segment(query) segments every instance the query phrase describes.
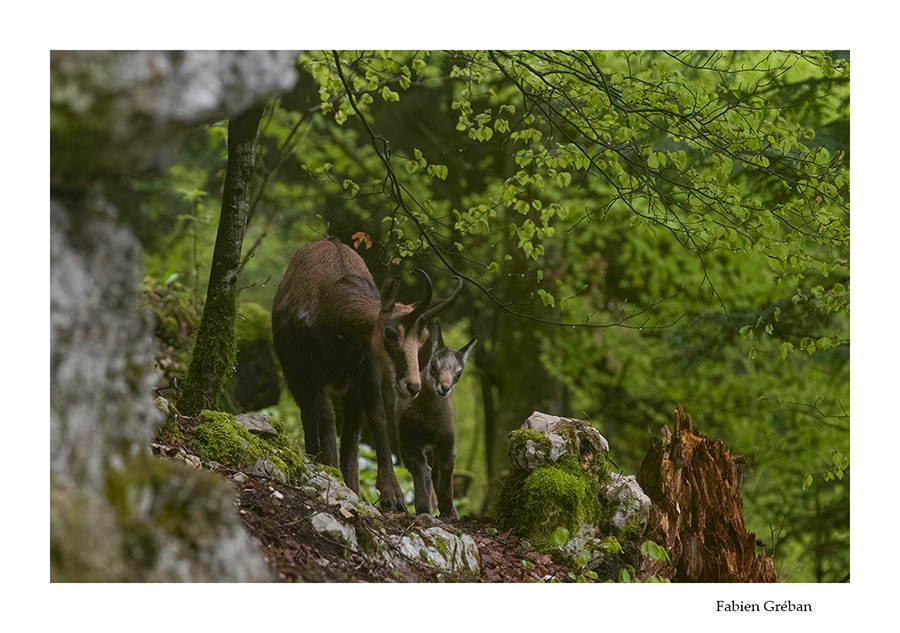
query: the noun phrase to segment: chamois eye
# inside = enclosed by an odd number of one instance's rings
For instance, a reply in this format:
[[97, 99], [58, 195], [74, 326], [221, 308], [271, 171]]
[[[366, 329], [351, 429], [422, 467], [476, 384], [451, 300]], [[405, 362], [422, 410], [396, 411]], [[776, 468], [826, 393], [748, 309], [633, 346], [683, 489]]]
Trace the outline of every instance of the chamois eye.
[[383, 331], [383, 336], [385, 340], [394, 341], [398, 341], [398, 332], [395, 328], [388, 327]]

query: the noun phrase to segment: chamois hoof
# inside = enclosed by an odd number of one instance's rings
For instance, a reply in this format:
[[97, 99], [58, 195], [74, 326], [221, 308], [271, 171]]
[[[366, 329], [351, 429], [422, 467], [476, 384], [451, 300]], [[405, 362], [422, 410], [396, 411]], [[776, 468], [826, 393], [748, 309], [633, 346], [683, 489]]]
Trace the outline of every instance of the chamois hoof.
[[402, 496], [398, 497], [393, 497], [382, 495], [379, 501], [379, 506], [382, 511], [393, 512], [406, 513], [407, 509], [405, 504], [403, 501]]

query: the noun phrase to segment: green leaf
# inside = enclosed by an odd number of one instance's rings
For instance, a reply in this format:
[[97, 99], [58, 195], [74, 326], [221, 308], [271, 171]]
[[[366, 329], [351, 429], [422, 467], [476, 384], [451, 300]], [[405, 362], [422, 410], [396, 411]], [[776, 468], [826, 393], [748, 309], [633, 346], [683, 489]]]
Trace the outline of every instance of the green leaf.
[[641, 552], [655, 561], [660, 562], [669, 560], [668, 555], [664, 548], [653, 541], [647, 540], [642, 543], [641, 548]]
[[566, 544], [569, 540], [570, 536], [568, 529], [564, 527], [557, 527], [551, 535], [550, 539], [551, 543], [555, 546], [562, 546]]
[[443, 165], [428, 165], [427, 171], [431, 176], [439, 178], [442, 180], [446, 180], [448, 173], [448, 167]]
[[533, 156], [533, 151], [530, 149], [524, 149], [517, 152], [515, 160], [517, 164], [521, 167], [526, 166], [532, 162]]
[[813, 482], [813, 478], [811, 474], [809, 473], [804, 474], [802, 489], [805, 490], [809, 488], [811, 486]]
[[384, 86], [381, 92], [382, 98], [387, 102], [394, 102], [399, 101], [400, 97], [399, 93], [391, 90], [388, 86]]
[[538, 289], [538, 293], [541, 298], [544, 307], [551, 307], [555, 306], [555, 298], [543, 289]]

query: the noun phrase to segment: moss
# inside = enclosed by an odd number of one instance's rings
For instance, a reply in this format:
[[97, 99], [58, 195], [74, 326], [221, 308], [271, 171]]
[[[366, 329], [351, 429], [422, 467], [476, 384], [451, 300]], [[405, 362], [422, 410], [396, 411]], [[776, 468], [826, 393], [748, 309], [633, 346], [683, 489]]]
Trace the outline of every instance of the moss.
[[535, 442], [549, 455], [552, 447], [550, 440], [545, 434], [537, 430], [525, 429], [518, 429], [511, 432], [508, 437], [508, 454], [511, 456], [519, 454], [525, 447], [528, 440]]
[[173, 405], [162, 397], [157, 397], [156, 402], [157, 408], [164, 413], [166, 417], [163, 423], [157, 431], [156, 436], [163, 445], [181, 448], [184, 445], [185, 437], [179, 425], [179, 416]]
[[345, 484], [342, 472], [338, 468], [331, 466], [323, 464], [316, 464], [315, 468], [328, 474], [338, 480], [341, 484]]
[[450, 559], [449, 547], [447, 542], [445, 538], [439, 537], [434, 538], [434, 544], [435, 548], [441, 555], [445, 560], [449, 561]]
[[[254, 465], [259, 458], [265, 460], [283, 472], [290, 481], [296, 481], [300, 474], [305, 472], [305, 459], [286, 434], [280, 432], [271, 439], [264, 439], [254, 435], [235, 421], [234, 415], [222, 412], [205, 410], [198, 417], [199, 423], [188, 438], [186, 444], [203, 460], [230, 464], [240, 467]], [[273, 419], [273, 426], [278, 429], [283, 427], [277, 419]]]
[[236, 333], [239, 340], [248, 341], [255, 341], [262, 338], [266, 339], [271, 337], [271, 317], [269, 311], [257, 303], [253, 302], [243, 302], [239, 305], [238, 316], [235, 326]]
[[[503, 529], [514, 528], [516, 533], [526, 539], [539, 551], [545, 552], [554, 547], [549, 538], [558, 527], [565, 527], [571, 534], [575, 534], [583, 524], [594, 522], [599, 519], [602, 509], [599, 498], [599, 488], [610, 479], [610, 462], [603, 454], [595, 453], [583, 462], [574, 454], [566, 453], [555, 462], [530, 472], [515, 469], [501, 485], [496, 508], [499, 527]], [[523, 442], [534, 438], [519, 434], [517, 441]]]
[[585, 496], [584, 479], [550, 466], [546, 466], [533, 471], [523, 482], [521, 491], [523, 504], [517, 511], [516, 521], [517, 527], [536, 549], [546, 551], [551, 546], [550, 535], [560, 526], [566, 527], [570, 533], [575, 533], [584, 519], [583, 500]]

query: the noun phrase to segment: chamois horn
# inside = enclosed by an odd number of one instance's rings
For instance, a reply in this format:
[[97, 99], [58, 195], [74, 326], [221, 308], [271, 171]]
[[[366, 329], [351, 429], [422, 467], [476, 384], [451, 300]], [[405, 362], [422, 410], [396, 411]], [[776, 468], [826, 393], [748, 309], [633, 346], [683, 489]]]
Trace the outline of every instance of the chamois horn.
[[[448, 298], [430, 307], [423, 312], [420, 312], [416, 309], [418, 321], [424, 324], [441, 314], [459, 294], [461, 292], [463, 285], [463, 278], [458, 278], [458, 286]], [[427, 302], [423, 302], [421, 305], [427, 305]]]
[[415, 308], [404, 318], [410, 324], [415, 324], [420, 315], [426, 310], [431, 300], [433, 292], [433, 282], [425, 271], [420, 269], [415, 269], [415, 272], [419, 274], [423, 279], [426, 287], [424, 295], [421, 301], [417, 303]]

